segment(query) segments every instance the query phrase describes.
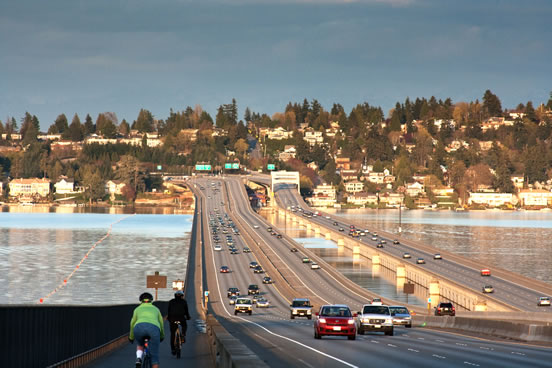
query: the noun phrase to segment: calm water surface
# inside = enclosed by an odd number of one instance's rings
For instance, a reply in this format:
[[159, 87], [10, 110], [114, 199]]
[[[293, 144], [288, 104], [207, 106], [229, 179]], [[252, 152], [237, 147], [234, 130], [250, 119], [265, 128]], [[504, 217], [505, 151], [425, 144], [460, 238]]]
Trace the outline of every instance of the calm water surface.
[[[402, 237], [417, 240], [453, 252], [533, 278], [552, 283], [552, 212], [532, 211], [473, 211], [465, 212], [443, 211], [414, 210], [401, 212]], [[399, 226], [399, 210], [355, 210], [327, 211], [362, 226], [397, 233]]]
[[[0, 269], [3, 281], [0, 285], [0, 292], [4, 297], [3, 302], [9, 304], [37, 303], [43, 297], [45, 304], [113, 304], [137, 302], [137, 296], [145, 290], [146, 276], [157, 271], [167, 276], [169, 287], [173, 280], [185, 278], [190, 233], [193, 219], [192, 215], [114, 214], [74, 213], [4, 213], [0, 214]], [[170, 299], [173, 293], [172, 288], [159, 290], [159, 299]], [[77, 269], [77, 265], [95, 244], [97, 245]]]

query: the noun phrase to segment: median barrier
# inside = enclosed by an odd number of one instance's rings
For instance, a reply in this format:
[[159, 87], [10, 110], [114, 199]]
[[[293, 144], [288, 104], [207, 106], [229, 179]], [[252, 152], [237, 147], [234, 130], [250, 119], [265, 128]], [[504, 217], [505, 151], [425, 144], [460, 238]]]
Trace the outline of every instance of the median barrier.
[[442, 316], [429, 316], [416, 315], [412, 318], [416, 326], [453, 329], [456, 330], [478, 333], [521, 341], [534, 342], [552, 343], [552, 326], [548, 325], [539, 325], [535, 324], [500, 320], [478, 318]]
[[231, 335], [216, 319], [213, 315], [207, 315], [207, 332], [210, 345], [210, 350], [216, 367], [229, 368], [269, 367], [268, 365], [254, 353], [244, 344], [238, 339]]

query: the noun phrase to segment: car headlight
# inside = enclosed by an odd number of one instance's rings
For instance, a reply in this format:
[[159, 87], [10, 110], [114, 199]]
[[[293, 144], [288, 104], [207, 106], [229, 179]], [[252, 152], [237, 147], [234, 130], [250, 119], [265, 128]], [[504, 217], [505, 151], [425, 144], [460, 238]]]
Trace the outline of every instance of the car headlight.
[[325, 318], [320, 318], [319, 321], [320, 323], [324, 323], [325, 324], [326, 322]]
[[386, 319], [385, 322], [388, 323], [392, 323], [392, 319]]
[[307, 310], [307, 314], [310, 314], [308, 315], [312, 314], [312, 311], [311, 310]]
[[353, 324], [356, 322], [352, 319], [350, 319], [349, 321], [348, 319], [348, 324]]
[[298, 313], [297, 310], [293, 310], [292, 313], [293, 314], [297, 314]]
[[406, 316], [408, 317], [404, 317], [405, 320], [411, 320], [411, 316]]
[[369, 321], [369, 318], [364, 318], [363, 317], [362, 322], [367, 323], [369, 323], [370, 319]]

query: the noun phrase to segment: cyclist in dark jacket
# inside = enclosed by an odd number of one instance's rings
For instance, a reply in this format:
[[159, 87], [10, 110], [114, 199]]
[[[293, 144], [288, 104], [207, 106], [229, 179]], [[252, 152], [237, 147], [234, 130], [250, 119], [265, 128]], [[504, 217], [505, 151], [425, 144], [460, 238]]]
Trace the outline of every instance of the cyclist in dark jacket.
[[182, 327], [182, 342], [185, 342], [185, 338], [187, 327], [187, 323], [186, 321], [190, 319], [187, 302], [184, 298], [184, 293], [180, 290], [175, 293], [175, 298], [169, 301], [168, 310], [168, 319], [170, 323], [171, 339], [171, 350], [173, 355], [176, 355], [175, 349], [174, 342], [176, 330], [179, 326], [174, 322], [179, 321]]

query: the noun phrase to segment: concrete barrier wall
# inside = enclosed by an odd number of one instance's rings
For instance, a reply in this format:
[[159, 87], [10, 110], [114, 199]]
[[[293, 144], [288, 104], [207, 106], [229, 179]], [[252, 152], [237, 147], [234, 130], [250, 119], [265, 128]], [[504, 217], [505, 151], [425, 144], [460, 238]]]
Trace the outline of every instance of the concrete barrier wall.
[[[405, 262], [401, 259], [383, 252], [367, 244], [362, 243], [350, 237], [344, 232], [338, 232], [334, 229], [323, 229], [321, 233], [330, 234], [330, 238], [341, 246], [353, 252], [353, 259], [356, 257], [363, 257], [373, 260], [376, 255], [379, 260], [379, 264], [384, 267], [396, 272], [399, 265], [404, 265], [407, 279], [427, 289], [430, 287], [430, 283], [436, 280], [439, 282], [439, 296], [471, 311], [475, 310], [477, 306], [482, 306], [488, 310], [499, 311], [512, 311], [513, 309], [505, 304], [482, 296], [480, 292], [465, 287], [441, 276], [428, 271], [418, 266]], [[278, 213], [288, 212], [287, 215], [297, 220], [301, 226], [305, 226], [310, 223], [309, 219], [298, 215], [295, 213], [278, 208]], [[441, 301], [432, 294], [432, 307], [434, 307]], [[386, 234], [386, 237], [392, 237], [392, 234]]]
[[414, 315], [413, 320], [415, 326], [422, 326], [453, 329], [462, 331], [466, 331], [490, 335], [522, 341], [531, 342], [539, 342], [552, 343], [552, 325], [541, 325], [500, 320], [465, 317], [437, 316], [430, 316]]
[[267, 367], [269, 366], [238, 339], [234, 337], [222, 326], [219, 323], [213, 315], [207, 315], [207, 332], [210, 345], [211, 354], [214, 358], [216, 367], [227, 368], [232, 368]]

